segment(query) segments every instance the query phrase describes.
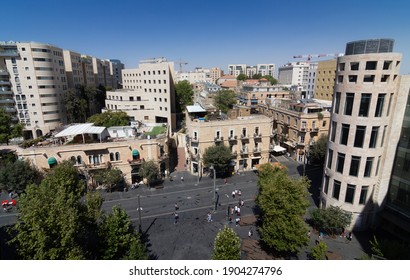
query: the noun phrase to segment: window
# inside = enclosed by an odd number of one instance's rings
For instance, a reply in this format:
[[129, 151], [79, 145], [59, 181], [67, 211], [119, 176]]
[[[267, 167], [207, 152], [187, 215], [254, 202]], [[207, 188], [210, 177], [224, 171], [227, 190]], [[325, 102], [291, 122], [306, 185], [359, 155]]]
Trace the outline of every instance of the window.
[[336, 92], [335, 98], [335, 102], [334, 113], [338, 113], [337, 114], [339, 113], [340, 99], [341, 94], [340, 92]]
[[378, 135], [379, 127], [372, 127], [371, 135], [369, 144], [369, 148], [376, 148]]
[[120, 160], [120, 154], [121, 153], [117, 152], [115, 154], [115, 160], [118, 161]]
[[345, 198], [345, 202], [348, 203], [353, 203], [355, 191], [356, 186], [354, 185], [348, 184], [347, 186]]
[[361, 157], [353, 156], [352, 157], [350, 166], [349, 175], [351, 176], [355, 176], [357, 177], [358, 175], [360, 164]]
[[326, 123], [327, 124], [325, 119], [324, 121], [323, 119], [322, 126], [322, 127], [326, 127]]
[[359, 62], [351, 62], [350, 64], [350, 68], [352, 71], [356, 71], [359, 70]]
[[381, 145], [379, 146], [383, 147], [385, 138], [385, 135], [387, 130], [387, 126], [384, 126], [383, 133], [382, 134]]
[[329, 176], [325, 176], [324, 187], [323, 186], [323, 191], [326, 195], [328, 193], [329, 181]]
[[110, 157], [110, 161], [114, 161], [114, 153], [111, 152], [109, 155]]
[[357, 75], [349, 75], [348, 78], [349, 83], [357, 83]]
[[339, 200], [340, 191], [341, 183], [340, 181], [334, 180], [333, 190], [332, 197], [338, 200]]
[[381, 156], [379, 156], [378, 159], [376, 167], [375, 176], [377, 176], [379, 171], [380, 162], [381, 160]]
[[357, 126], [356, 129], [354, 144], [354, 147], [362, 148], [363, 146], [365, 134], [366, 128], [366, 126]]
[[82, 158], [79, 154], [79, 156], [77, 156], [77, 163], [78, 165], [82, 164]]
[[336, 171], [343, 174], [344, 165], [345, 159], [345, 154], [341, 153], [338, 153], [337, 162]]
[[343, 83], [343, 75], [338, 75], [337, 82], [339, 84]]
[[352, 112], [354, 100], [354, 93], [346, 93], [345, 108], [344, 114], [347, 115], [352, 115]]
[[367, 117], [370, 105], [371, 99], [371, 94], [366, 93], [362, 93], [364, 94], [361, 94], [361, 99], [359, 111], [359, 116], [362, 117]]
[[382, 75], [381, 78], [380, 82], [383, 83], [388, 83], [389, 81], [390, 75]]
[[364, 177], [370, 177], [371, 175], [372, 167], [374, 159], [374, 157], [367, 157], [366, 162], [364, 173]]
[[328, 158], [327, 166], [330, 170], [331, 169], [333, 156], [333, 150], [329, 149]]
[[377, 66], [377, 61], [367, 61], [366, 63], [366, 67], [365, 70], [376, 70]]
[[340, 138], [340, 144], [343, 145], [347, 145], [348, 141], [349, 132], [350, 128], [350, 125], [348, 124], [342, 124], [342, 128]]
[[383, 68], [383, 70], [390, 70], [392, 63], [392, 61], [384, 61]]
[[335, 137], [337, 129], [337, 124], [334, 120], [332, 123], [332, 128], [331, 141], [333, 142], [335, 141]]
[[378, 98], [376, 106], [375, 115], [375, 117], [381, 117], [382, 115], [382, 114], [384, 103], [385, 98], [386, 94], [384, 93], [380, 93], [379, 95], [378, 93]]
[[391, 93], [389, 99], [389, 101], [387, 111], [386, 116], [389, 116], [390, 109], [392, 101], [393, 95], [395, 94]]
[[375, 78], [375, 75], [364, 75], [363, 82], [366, 83], [373, 83]]
[[345, 69], [345, 63], [339, 63], [339, 71], [344, 71]]
[[359, 199], [359, 204], [363, 204], [362, 205], [366, 203], [368, 188], [368, 186], [362, 186]]

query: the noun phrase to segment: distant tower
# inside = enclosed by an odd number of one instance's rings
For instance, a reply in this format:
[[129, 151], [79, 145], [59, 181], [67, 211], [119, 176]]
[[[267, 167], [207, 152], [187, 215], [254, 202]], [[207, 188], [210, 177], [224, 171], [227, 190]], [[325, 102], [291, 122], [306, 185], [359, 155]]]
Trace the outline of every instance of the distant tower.
[[345, 56], [338, 58], [332, 110], [331, 122], [323, 182], [321, 193], [321, 207], [338, 206], [352, 214], [351, 228], [362, 230], [374, 224], [376, 215], [384, 205], [388, 188], [395, 151], [400, 134], [400, 127], [394, 124], [402, 122], [407, 95], [398, 90], [400, 78], [399, 73], [401, 54], [392, 52], [394, 41], [390, 39], [376, 39], [351, 42], [347, 43]]

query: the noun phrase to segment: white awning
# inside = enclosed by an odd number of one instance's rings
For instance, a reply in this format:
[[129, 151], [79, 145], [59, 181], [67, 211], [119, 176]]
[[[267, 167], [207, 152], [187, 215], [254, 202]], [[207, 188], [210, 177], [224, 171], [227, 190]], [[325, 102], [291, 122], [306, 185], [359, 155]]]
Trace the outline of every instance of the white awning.
[[276, 146], [274, 146], [273, 151], [276, 152], [285, 152], [286, 150], [287, 149], [282, 147], [278, 145]]
[[83, 124], [79, 124], [73, 125], [67, 128], [55, 135], [55, 137], [65, 137], [78, 135], [83, 134], [101, 134], [106, 129], [105, 127], [101, 127], [93, 126], [93, 123], [85, 123]]
[[189, 112], [187, 113], [204, 113], [207, 111], [199, 105], [189, 105], [185, 107], [187, 108], [185, 109]]

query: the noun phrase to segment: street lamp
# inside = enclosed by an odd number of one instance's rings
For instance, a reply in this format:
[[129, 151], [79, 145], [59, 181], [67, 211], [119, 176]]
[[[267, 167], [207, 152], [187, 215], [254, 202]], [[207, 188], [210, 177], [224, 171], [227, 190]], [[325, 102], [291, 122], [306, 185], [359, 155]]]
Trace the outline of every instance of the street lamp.
[[138, 208], [139, 220], [138, 218], [139, 222], [139, 232], [141, 235], [142, 231], [141, 218], [141, 211], [142, 209], [140, 205], [140, 195], [138, 195]]
[[211, 165], [210, 169], [213, 170], [213, 208], [215, 212], [216, 209], [216, 186], [215, 182], [216, 178], [216, 171], [213, 165]]

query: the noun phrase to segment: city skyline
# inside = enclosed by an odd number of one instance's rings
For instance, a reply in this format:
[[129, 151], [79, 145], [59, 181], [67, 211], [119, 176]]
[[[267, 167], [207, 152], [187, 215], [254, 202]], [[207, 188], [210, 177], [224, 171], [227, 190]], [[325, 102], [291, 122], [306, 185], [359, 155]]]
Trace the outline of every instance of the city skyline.
[[177, 69], [179, 60], [185, 61], [184, 70], [192, 70], [196, 67], [219, 67], [226, 71], [228, 64], [244, 63], [250, 65], [261, 63], [274, 63], [278, 67], [288, 62], [305, 60], [292, 58], [294, 55], [332, 53], [343, 53], [346, 42], [364, 39], [379, 38], [390, 38], [395, 40], [394, 52], [403, 53], [403, 58], [400, 74], [410, 74], [410, 62], [405, 54], [410, 53], [410, 40], [403, 31], [410, 26], [410, 20], [405, 13], [410, 7], [410, 3], [402, 1], [398, 4], [389, 6], [389, 14], [386, 6], [368, 1], [344, 1], [342, 5], [325, 1], [306, 2], [297, 0], [277, 3], [263, 0], [251, 5], [244, 1], [208, 1], [204, 2], [188, 1], [151, 1], [137, 2], [125, 0], [113, 7], [108, 1], [85, 1], [56, 2], [47, 0], [42, 2], [20, 1], [17, 11], [15, 3], [9, 2], [3, 3], [4, 10], [10, 11], [2, 15], [0, 22], [8, 27], [2, 31], [1, 41], [42, 42], [85, 54], [108, 59], [119, 59], [125, 64], [125, 68], [136, 68], [140, 60], [153, 57], [165, 57], [170, 61], [174, 61]]

